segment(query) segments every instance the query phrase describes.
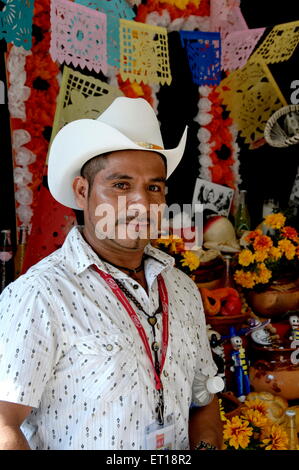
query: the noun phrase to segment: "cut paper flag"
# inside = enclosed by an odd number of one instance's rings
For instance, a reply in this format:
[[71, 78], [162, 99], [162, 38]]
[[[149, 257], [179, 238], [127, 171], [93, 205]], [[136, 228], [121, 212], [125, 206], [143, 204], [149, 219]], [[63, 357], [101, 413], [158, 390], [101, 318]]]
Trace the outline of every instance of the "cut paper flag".
[[101, 71], [105, 74], [107, 70], [106, 33], [106, 15], [81, 5], [76, 4], [69, 0], [52, 0], [51, 5], [51, 38], [50, 51], [52, 58], [60, 63], [72, 64], [75, 66], [85, 67], [89, 70]]
[[254, 53], [251, 59], [256, 61], [261, 60], [268, 64], [271, 64], [288, 60], [292, 55], [299, 42], [299, 20], [294, 22], [286, 23], [274, 26], [262, 43]]
[[78, 71], [75, 71], [64, 65], [63, 75], [56, 108], [52, 131], [51, 140], [55, 137], [56, 133], [66, 124], [77, 119], [86, 119], [84, 118], [94, 119], [98, 117], [112, 102], [116, 97], [124, 95], [119, 89], [109, 85], [95, 78], [84, 75]]
[[216, 32], [220, 32], [222, 41], [223, 41], [228, 34], [234, 31], [242, 31], [248, 29], [247, 25], [240, 8], [239, 5], [240, 2], [233, 0], [210, 0], [210, 31]]
[[161, 84], [170, 84], [172, 79], [170, 70], [167, 29], [165, 28], [127, 20], [120, 18], [120, 73], [122, 80], [129, 79], [131, 82], [135, 80], [138, 84], [142, 81], [146, 84], [154, 83]]
[[106, 14], [107, 16], [107, 63], [112, 66], [120, 67], [120, 56], [119, 33], [119, 19], [122, 18], [130, 20], [134, 20], [135, 13], [125, 0], [75, 0], [76, 3], [83, 5], [87, 7]]
[[4, 39], [8, 43], [12, 43], [16, 46], [22, 46], [25, 50], [30, 50], [32, 46], [32, 24], [34, 0], [1, 0], [5, 5], [0, 13], [0, 39]]
[[244, 67], [229, 74], [226, 78], [222, 80], [220, 85], [217, 89], [222, 99], [241, 134], [245, 138], [245, 142], [253, 148], [259, 142], [264, 138], [264, 129], [267, 121], [274, 112], [286, 104], [286, 101], [281, 92], [266, 64], [261, 62], [255, 63], [251, 58]]
[[249, 29], [241, 31], [236, 31], [228, 34], [222, 43], [222, 47], [221, 68], [224, 70], [234, 70], [243, 67], [246, 63], [255, 47], [257, 43], [263, 34], [266, 28], [259, 28], [257, 29]]
[[180, 31], [180, 33], [182, 44], [186, 51], [191, 72], [193, 78], [193, 82], [199, 86], [204, 85], [219, 85], [221, 78], [221, 42], [220, 33], [214, 32], [216, 33], [195, 31]]

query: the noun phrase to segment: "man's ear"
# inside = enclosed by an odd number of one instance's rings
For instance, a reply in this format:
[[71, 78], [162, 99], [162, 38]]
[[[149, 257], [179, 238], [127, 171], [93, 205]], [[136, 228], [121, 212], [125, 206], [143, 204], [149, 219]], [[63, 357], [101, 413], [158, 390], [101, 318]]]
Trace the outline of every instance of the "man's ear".
[[74, 194], [77, 205], [80, 209], [82, 209], [86, 208], [88, 200], [88, 191], [89, 187], [87, 179], [81, 176], [76, 176], [74, 179], [72, 187], [73, 187]]

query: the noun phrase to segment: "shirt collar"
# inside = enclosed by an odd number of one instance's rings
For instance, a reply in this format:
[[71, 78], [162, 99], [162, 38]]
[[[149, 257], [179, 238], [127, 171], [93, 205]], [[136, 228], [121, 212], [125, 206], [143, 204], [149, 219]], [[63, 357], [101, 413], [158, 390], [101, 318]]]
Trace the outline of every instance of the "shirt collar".
[[[80, 274], [94, 264], [103, 271], [110, 274], [114, 277], [119, 278], [127, 278], [129, 276], [107, 262], [102, 261], [92, 248], [85, 240], [81, 234], [83, 227], [79, 226], [75, 226], [69, 232], [62, 247], [62, 251], [65, 258], [73, 273], [77, 275]], [[155, 266], [155, 271], [158, 273], [171, 269], [174, 265], [174, 258], [149, 244], [145, 247], [144, 252]]]

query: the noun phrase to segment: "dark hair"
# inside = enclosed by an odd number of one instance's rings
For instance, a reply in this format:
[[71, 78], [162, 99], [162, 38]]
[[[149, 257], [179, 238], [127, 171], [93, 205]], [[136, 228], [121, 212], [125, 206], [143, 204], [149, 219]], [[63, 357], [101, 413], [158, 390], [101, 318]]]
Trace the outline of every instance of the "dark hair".
[[85, 163], [81, 169], [80, 174], [80, 175], [86, 179], [87, 179], [89, 185], [88, 194], [89, 196], [92, 187], [95, 176], [99, 171], [105, 168], [106, 164], [106, 159], [109, 154], [110, 153], [106, 153], [104, 154], [98, 155], [92, 158]]
[[[106, 159], [112, 152], [108, 152], [103, 154], [98, 155], [92, 158], [85, 163], [81, 169], [80, 174], [83, 178], [87, 179], [89, 185], [88, 194], [89, 196], [93, 185], [94, 179], [97, 173], [106, 167]], [[162, 159], [165, 165], [165, 168], [167, 172], [167, 162], [166, 157], [158, 152], [156, 152]]]

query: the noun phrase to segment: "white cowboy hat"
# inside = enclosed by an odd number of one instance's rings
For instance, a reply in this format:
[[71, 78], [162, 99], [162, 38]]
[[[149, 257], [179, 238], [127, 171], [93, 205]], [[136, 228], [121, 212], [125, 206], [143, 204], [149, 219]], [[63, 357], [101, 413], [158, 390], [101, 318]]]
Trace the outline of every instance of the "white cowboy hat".
[[269, 119], [266, 124], [264, 131], [264, 135], [265, 139], [270, 146], [284, 148], [299, 143], [299, 105], [292, 104], [283, 107], [277, 110]]
[[48, 163], [48, 184], [51, 193], [56, 200], [67, 207], [78, 209], [74, 196], [72, 186], [74, 178], [80, 174], [80, 170], [87, 161], [96, 156], [108, 152], [123, 150], [144, 150], [157, 152], [165, 156], [167, 163], [167, 179], [180, 162], [184, 152], [187, 134], [187, 125], [184, 131], [178, 146], [165, 151], [158, 121], [154, 111], [147, 101], [141, 98], [136, 99], [124, 97], [118, 97], [112, 103], [97, 119], [82, 119], [70, 122], [57, 133], [50, 148]]

